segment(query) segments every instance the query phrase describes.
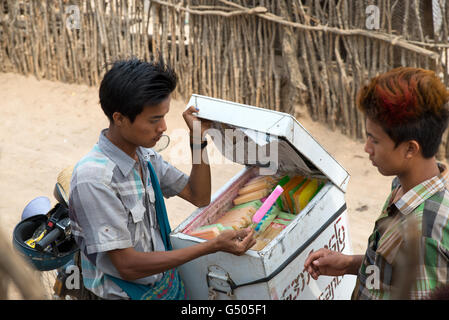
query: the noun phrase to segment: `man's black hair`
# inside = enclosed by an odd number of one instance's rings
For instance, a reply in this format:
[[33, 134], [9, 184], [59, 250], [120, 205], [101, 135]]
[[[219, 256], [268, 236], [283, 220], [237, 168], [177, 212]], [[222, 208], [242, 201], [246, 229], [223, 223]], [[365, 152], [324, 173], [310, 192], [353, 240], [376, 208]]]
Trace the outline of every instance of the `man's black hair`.
[[177, 84], [177, 77], [174, 71], [160, 59], [158, 62], [147, 62], [134, 58], [129, 60], [122, 60], [114, 62], [112, 67], [105, 75], [100, 85], [99, 94], [101, 107], [104, 112], [111, 122], [113, 122], [113, 113], [118, 112], [127, 117], [133, 122], [137, 115], [141, 113], [144, 107], [156, 105], [166, 99], [174, 90]]
[[436, 155], [442, 141], [442, 137], [448, 125], [449, 115], [447, 108], [442, 110], [440, 117], [431, 113], [427, 113], [423, 115], [418, 119], [402, 125], [391, 128], [385, 127], [384, 129], [386, 132], [395, 143], [395, 149], [401, 143], [405, 141], [416, 140], [421, 147], [423, 157], [427, 159]]

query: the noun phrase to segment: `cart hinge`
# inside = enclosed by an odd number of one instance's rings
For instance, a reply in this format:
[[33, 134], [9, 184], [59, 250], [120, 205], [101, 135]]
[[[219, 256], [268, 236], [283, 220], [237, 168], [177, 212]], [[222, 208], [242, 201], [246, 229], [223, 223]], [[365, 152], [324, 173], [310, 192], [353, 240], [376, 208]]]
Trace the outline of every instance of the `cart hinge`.
[[234, 282], [231, 278], [228, 272], [219, 266], [215, 265], [208, 266], [207, 280], [207, 284], [209, 289], [209, 292], [214, 291], [223, 293], [229, 296], [232, 296], [236, 286]]

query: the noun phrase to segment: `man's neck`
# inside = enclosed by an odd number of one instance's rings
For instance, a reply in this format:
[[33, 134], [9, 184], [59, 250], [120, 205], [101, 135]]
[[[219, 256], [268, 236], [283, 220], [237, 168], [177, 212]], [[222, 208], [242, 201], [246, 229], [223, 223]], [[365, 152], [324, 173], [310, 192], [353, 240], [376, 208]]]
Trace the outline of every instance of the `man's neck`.
[[416, 186], [427, 180], [440, 174], [440, 171], [437, 164], [435, 157], [427, 159], [420, 159], [417, 163], [413, 165], [407, 170], [399, 175], [398, 176], [400, 183], [402, 187], [402, 193], [404, 194]]
[[106, 131], [105, 135], [113, 144], [124, 152], [137, 162], [138, 158], [136, 150], [137, 150], [137, 146], [131, 144], [122, 137], [117, 130], [113, 125], [110, 125], [108, 130]]

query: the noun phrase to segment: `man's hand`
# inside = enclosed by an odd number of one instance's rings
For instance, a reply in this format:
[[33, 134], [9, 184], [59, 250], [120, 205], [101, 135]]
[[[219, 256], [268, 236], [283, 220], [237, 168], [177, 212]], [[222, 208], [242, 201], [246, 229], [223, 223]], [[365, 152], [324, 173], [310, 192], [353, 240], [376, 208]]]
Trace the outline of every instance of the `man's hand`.
[[183, 112], [183, 117], [190, 131], [190, 143], [196, 145], [198, 153], [194, 151], [193, 147], [191, 148], [192, 158], [192, 169], [190, 173], [189, 181], [182, 191], [177, 195], [198, 207], [202, 207], [207, 205], [210, 203], [211, 195], [211, 175], [208, 157], [206, 149], [199, 150], [198, 148], [203, 142], [205, 131], [211, 127], [212, 122], [207, 120], [201, 120], [192, 113], [199, 112], [195, 107], [191, 106]]
[[[182, 113], [183, 117], [190, 131], [191, 137], [193, 133], [194, 134], [201, 134], [201, 136], [195, 137], [193, 137], [193, 142], [196, 143], [201, 143], [202, 140], [204, 136], [205, 131], [211, 128], [212, 122], [207, 120], [201, 120], [192, 113], [195, 113], [200, 111], [193, 106], [191, 106]], [[200, 132], [194, 132], [194, 122], [197, 121], [201, 123]]]
[[239, 256], [243, 254], [257, 242], [254, 238], [254, 231], [251, 227], [237, 231], [233, 230], [227, 230], [220, 233], [216, 238], [210, 241], [214, 241], [215, 247], [217, 251], [222, 251], [234, 254]]
[[304, 268], [311, 276], [316, 281], [320, 275], [335, 276], [340, 276], [349, 273], [351, 273], [354, 268], [353, 264], [357, 263], [353, 257], [354, 256], [345, 255], [341, 253], [327, 249], [328, 248], [322, 248], [317, 251], [310, 253], [304, 264]]

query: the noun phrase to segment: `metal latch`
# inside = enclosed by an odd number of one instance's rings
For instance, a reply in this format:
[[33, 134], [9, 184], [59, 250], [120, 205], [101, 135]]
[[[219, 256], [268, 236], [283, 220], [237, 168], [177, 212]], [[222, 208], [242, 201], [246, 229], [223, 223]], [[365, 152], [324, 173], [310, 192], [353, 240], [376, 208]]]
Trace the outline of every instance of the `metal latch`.
[[235, 283], [231, 278], [228, 272], [227, 273], [224, 269], [217, 265], [212, 265], [208, 267], [207, 280], [207, 284], [210, 292], [212, 290], [226, 294], [229, 296], [233, 296], [233, 292], [236, 287]]

